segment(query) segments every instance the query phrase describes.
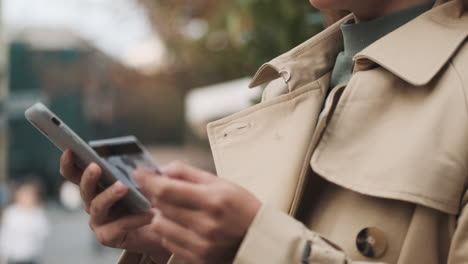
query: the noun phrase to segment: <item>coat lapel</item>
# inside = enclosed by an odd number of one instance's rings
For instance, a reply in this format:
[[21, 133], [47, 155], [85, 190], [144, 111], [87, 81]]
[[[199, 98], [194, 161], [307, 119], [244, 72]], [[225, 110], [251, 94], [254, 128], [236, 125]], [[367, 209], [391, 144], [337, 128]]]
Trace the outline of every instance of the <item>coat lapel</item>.
[[214, 157], [218, 175], [226, 178], [244, 187], [257, 195], [262, 201], [278, 207], [286, 212], [293, 213], [297, 200], [297, 194], [301, 191], [303, 182], [308, 171], [312, 138], [324, 97], [325, 86], [322, 78], [290, 93], [285, 94], [228, 117], [209, 124], [208, 133]]

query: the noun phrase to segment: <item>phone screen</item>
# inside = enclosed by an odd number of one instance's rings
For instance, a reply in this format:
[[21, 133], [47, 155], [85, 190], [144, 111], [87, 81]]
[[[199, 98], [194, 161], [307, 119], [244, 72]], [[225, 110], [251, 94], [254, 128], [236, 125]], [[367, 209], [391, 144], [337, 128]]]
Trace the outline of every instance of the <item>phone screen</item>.
[[129, 180], [136, 184], [130, 176], [137, 168], [146, 170], [150, 172], [155, 172], [159, 173], [159, 169], [151, 157], [137, 144], [133, 142], [127, 142], [129, 143], [114, 144], [95, 146], [93, 148], [96, 152], [110, 164], [114, 166], [130, 179]]

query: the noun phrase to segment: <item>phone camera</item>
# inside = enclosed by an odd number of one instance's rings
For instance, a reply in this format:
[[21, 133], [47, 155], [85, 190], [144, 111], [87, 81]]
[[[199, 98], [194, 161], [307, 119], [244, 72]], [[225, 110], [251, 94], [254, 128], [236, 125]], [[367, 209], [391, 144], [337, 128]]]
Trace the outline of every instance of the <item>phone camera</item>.
[[51, 119], [53, 123], [57, 126], [60, 126], [61, 124], [61, 123], [57, 118], [53, 117]]

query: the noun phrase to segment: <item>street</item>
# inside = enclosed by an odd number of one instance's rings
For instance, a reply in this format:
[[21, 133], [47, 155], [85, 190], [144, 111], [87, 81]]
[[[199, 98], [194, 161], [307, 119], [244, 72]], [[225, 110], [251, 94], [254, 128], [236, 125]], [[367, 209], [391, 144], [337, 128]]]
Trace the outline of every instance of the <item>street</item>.
[[69, 212], [52, 203], [47, 206], [47, 211], [51, 227], [50, 234], [45, 246], [42, 264], [106, 264], [112, 264], [116, 263], [122, 250], [106, 248], [99, 245], [95, 240], [93, 234], [88, 225], [88, 217], [82, 209], [74, 212]]

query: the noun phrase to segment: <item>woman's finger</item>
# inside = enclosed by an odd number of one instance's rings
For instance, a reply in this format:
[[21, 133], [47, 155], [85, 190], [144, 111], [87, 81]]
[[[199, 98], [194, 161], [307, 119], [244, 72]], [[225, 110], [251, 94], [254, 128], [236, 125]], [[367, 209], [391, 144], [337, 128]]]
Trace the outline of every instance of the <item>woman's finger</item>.
[[82, 170], [75, 165], [74, 160], [73, 154], [70, 150], [66, 150], [62, 155], [60, 161], [60, 174], [68, 180], [78, 185], [80, 184], [81, 176], [83, 172], [83, 170]]
[[92, 201], [90, 205], [90, 214], [92, 219], [92, 223], [96, 225], [100, 225], [108, 221], [109, 216], [110, 212], [110, 208], [118, 201], [126, 195], [128, 189], [122, 182], [118, 181], [112, 185], [96, 196]]
[[118, 219], [109, 223], [103, 225], [97, 226], [93, 228], [96, 234], [98, 241], [102, 244], [110, 247], [125, 248], [125, 245], [127, 234], [132, 231], [151, 223], [153, 217], [153, 213], [149, 212], [139, 214], [135, 215], [129, 215]]
[[198, 209], [203, 207], [206, 203], [206, 194], [205, 196], [203, 185], [199, 185], [165, 177], [156, 177], [141, 170], [138, 170], [134, 175], [134, 177], [139, 183], [143, 192], [147, 193], [157, 199], [154, 200], [162, 200], [180, 207], [191, 209]]
[[163, 174], [172, 178], [188, 181], [194, 183], [208, 183], [214, 180], [217, 177], [207, 172], [191, 166], [181, 162], [176, 161], [171, 163], [165, 167], [161, 170]]
[[[203, 212], [195, 210], [187, 209], [175, 206], [169, 203], [158, 200], [155, 201], [155, 206], [164, 216], [166, 218], [184, 227], [193, 231], [198, 234], [208, 235], [207, 236], [211, 235], [212, 231], [216, 231], [215, 228], [216, 225], [210, 219], [206, 219]], [[204, 219], [203, 222], [199, 220]]]
[[206, 248], [205, 243], [198, 235], [191, 230], [184, 227], [166, 218], [163, 214], [159, 214], [153, 218], [152, 228], [161, 238], [161, 242], [162, 246], [167, 248], [168, 244], [169, 243], [180, 248], [188, 250], [195, 252], [199, 252], [205, 248]]
[[98, 165], [92, 163], [87, 167], [83, 173], [80, 183], [80, 192], [83, 200], [85, 204], [85, 209], [89, 212], [90, 205], [92, 201], [98, 193], [98, 182], [100, 177], [102, 173]]
[[183, 247], [176, 243], [165, 238], [163, 238], [161, 243], [164, 248], [173, 254], [189, 263], [198, 263], [200, 262], [197, 256], [193, 251]]

